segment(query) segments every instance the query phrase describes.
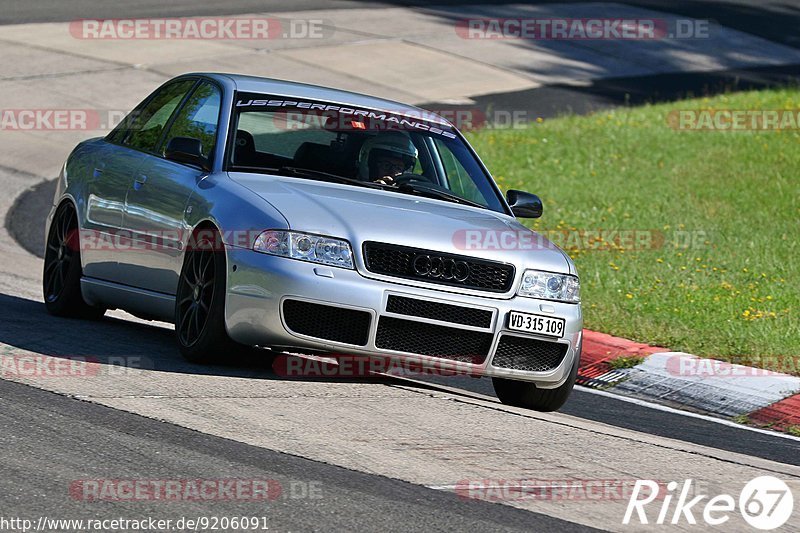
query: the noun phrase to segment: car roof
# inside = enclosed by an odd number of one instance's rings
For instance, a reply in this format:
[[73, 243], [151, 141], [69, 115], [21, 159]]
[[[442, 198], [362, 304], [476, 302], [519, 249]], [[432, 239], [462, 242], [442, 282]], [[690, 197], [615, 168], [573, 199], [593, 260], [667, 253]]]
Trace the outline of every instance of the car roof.
[[344, 90], [292, 81], [236, 74], [203, 72], [199, 73], [187, 74], [187, 76], [202, 76], [211, 78], [225, 85], [231, 85], [234, 90], [243, 92], [260, 93], [272, 95], [325, 101], [412, 116], [430, 121], [438, 122], [453, 127], [450, 122], [432, 111], [390, 100]]

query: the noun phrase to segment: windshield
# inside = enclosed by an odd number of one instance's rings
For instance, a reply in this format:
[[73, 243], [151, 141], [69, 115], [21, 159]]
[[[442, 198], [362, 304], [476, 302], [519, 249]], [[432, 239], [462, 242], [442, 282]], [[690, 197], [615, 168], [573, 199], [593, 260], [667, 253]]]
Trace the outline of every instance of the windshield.
[[339, 182], [355, 186], [363, 185], [403, 194], [413, 194], [505, 212], [497, 190], [470, 150], [451, 127], [428, 116], [414, 116], [383, 111], [353, 108], [326, 103], [239, 93], [236, 98], [233, 120], [235, 134], [233, 148], [229, 150], [228, 171], [276, 173], [300, 178], [330, 181], [340, 178]]

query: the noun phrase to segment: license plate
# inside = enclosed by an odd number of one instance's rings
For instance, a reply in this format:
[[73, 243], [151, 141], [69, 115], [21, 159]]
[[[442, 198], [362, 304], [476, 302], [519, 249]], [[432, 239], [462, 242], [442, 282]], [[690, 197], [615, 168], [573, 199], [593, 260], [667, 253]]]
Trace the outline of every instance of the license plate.
[[566, 319], [511, 311], [509, 314], [508, 328], [513, 330], [522, 331], [557, 337], [563, 337], [565, 328]]

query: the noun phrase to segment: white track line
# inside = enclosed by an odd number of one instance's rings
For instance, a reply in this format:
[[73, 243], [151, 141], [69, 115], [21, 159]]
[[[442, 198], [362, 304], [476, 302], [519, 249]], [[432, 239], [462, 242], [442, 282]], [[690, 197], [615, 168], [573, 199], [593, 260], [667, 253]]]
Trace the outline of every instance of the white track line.
[[605, 391], [598, 390], [581, 386], [575, 386], [576, 389], [585, 392], [611, 398], [641, 406], [657, 410], [699, 419], [739, 429], [792, 440], [800, 442], [800, 438], [781, 432], [752, 427], [737, 423], [729, 420], [682, 410], [643, 400], [615, 394]]
[[[800, 443], [800, 438], [781, 432], [751, 427], [728, 420], [681, 410], [663, 405], [625, 396], [576, 385], [574, 389], [598, 395], [669, 413], [695, 418], [710, 422], [719, 424], [738, 429], [796, 441]], [[452, 394], [470, 397], [477, 399], [498, 402], [497, 397], [492, 397], [465, 389], [420, 380], [402, 376], [378, 373], [377, 375], [385, 376], [435, 389]], [[615, 425], [588, 417], [583, 417], [577, 414], [569, 416], [591, 420], [613, 426]], [[629, 428], [633, 430], [648, 434], [653, 433], [633, 428]], [[678, 440], [684, 440], [677, 437], [672, 437]]]

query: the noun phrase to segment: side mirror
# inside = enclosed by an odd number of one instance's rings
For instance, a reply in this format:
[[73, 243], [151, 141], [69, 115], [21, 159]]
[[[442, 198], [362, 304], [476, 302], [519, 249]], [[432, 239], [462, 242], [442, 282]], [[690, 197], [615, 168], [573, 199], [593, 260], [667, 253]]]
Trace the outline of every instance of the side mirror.
[[515, 190], [508, 190], [506, 195], [508, 203], [514, 216], [521, 218], [538, 218], [542, 216], [543, 210], [542, 200], [537, 195], [523, 191]]
[[169, 142], [165, 150], [164, 154], [167, 159], [173, 161], [198, 166], [204, 170], [210, 170], [208, 158], [203, 155], [202, 150], [202, 144], [200, 140], [187, 137], [174, 137]]

